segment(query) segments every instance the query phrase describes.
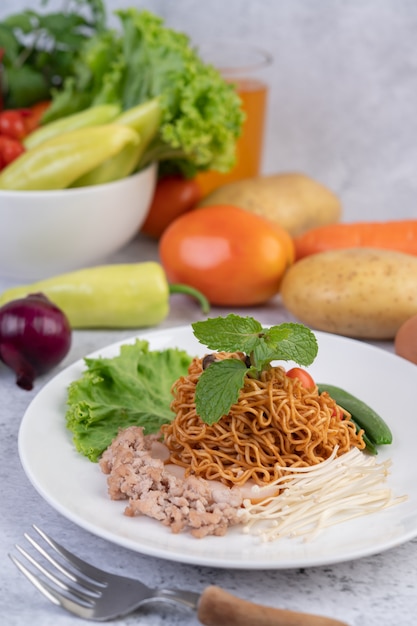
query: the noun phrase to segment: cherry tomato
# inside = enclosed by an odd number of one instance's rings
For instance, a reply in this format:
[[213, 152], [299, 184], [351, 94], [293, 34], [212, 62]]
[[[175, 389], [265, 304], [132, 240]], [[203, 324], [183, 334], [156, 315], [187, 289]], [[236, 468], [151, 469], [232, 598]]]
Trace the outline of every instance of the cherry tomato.
[[281, 280], [288, 266], [293, 262], [294, 250], [292, 239], [288, 232], [263, 218], [238, 207], [227, 205], [217, 205], [198, 208], [179, 217], [167, 228], [160, 239], [159, 248], [160, 259], [170, 282], [178, 282], [187, 284], [201, 291], [213, 305], [224, 306], [244, 306], [264, 303], [279, 291]]
[[315, 387], [315, 383], [312, 377], [307, 371], [303, 369], [298, 367], [294, 367], [286, 372], [286, 375], [291, 378], [295, 379], [295, 378], [299, 379], [303, 387], [307, 389], [312, 389]]
[[9, 137], [0, 135], [0, 147], [1, 163], [3, 168], [13, 161], [25, 151], [24, 146], [18, 141]]
[[18, 110], [5, 110], [0, 113], [0, 134], [9, 137], [13, 139], [21, 140], [26, 136], [26, 131], [22, 115], [20, 113]]
[[142, 232], [158, 240], [169, 224], [176, 218], [194, 208], [201, 197], [201, 191], [199, 186], [195, 179], [186, 179], [180, 176], [167, 176], [158, 180], [153, 200], [146, 219], [141, 229]]

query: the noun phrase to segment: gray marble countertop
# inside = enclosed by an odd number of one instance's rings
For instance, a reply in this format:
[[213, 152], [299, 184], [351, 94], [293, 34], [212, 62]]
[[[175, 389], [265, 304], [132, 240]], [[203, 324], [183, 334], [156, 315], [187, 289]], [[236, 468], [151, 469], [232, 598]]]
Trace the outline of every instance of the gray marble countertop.
[[[217, 584], [236, 594], [259, 603], [329, 616], [344, 620], [351, 626], [415, 626], [417, 622], [417, 539], [383, 553], [353, 561], [328, 566], [273, 571], [229, 570], [195, 566], [149, 557], [112, 544], [78, 527], [55, 510], [38, 495], [23, 471], [18, 455], [17, 442], [20, 421], [27, 407], [46, 382], [67, 366], [95, 350], [136, 334], [131, 331], [74, 331], [72, 348], [63, 362], [51, 373], [38, 379], [32, 392], [23, 391], [15, 385], [13, 373], [0, 364], [0, 459], [1, 487], [0, 544], [2, 563], [0, 574], [0, 613], [2, 623], [8, 626], [75, 626], [83, 622], [51, 604], [28, 583], [7, 557], [14, 544], [21, 541], [23, 534], [34, 522], [82, 557], [104, 568], [142, 579], [151, 586], [176, 586], [200, 591], [210, 584]], [[190, 626], [200, 623], [194, 615], [182, 609], [166, 609], [159, 605], [147, 608], [115, 623], [126, 625], [141, 623], [145, 626], [165, 624], [173, 626]], [[190, 323], [199, 318], [199, 311], [181, 296], [173, 296], [170, 312], [160, 329]], [[138, 261], [156, 257], [156, 247], [150, 242], [136, 240], [110, 261]], [[254, 316], [264, 323], [278, 323], [288, 318], [278, 299], [256, 309], [245, 309], [245, 314]], [[0, 289], [7, 287], [10, 282], [0, 279]], [[224, 310], [212, 310], [212, 316], [225, 314]], [[392, 351], [392, 345], [388, 343], [379, 346]]]

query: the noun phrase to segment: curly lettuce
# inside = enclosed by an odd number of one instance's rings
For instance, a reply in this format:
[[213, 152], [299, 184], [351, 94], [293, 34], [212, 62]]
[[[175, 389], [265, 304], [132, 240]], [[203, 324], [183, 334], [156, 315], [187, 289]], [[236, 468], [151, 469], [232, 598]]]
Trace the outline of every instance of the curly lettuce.
[[146, 434], [157, 432], [162, 424], [170, 422], [175, 417], [170, 408], [172, 398], [171, 387], [176, 380], [187, 373], [191, 358], [186, 352], [178, 349], [169, 349], [158, 351], [150, 351], [148, 341], [138, 339], [132, 344], [121, 345], [119, 354], [110, 358], [85, 358], [86, 368], [80, 378], [70, 383], [68, 389], [66, 419], [67, 428], [72, 432], [73, 442], [77, 450], [92, 461], [97, 462], [103, 452], [110, 444], [120, 429], [133, 425], [141, 426]]
[[63, 88], [54, 92], [52, 105], [45, 117], [46, 122], [97, 104], [117, 103], [125, 110], [157, 97], [161, 110], [161, 125], [142, 158], [142, 166], [151, 161], [167, 162], [191, 176], [200, 170], [214, 169], [225, 173], [234, 165], [236, 140], [240, 135], [244, 117], [240, 99], [233, 85], [227, 83], [214, 66], [204, 63], [186, 35], [166, 27], [162, 18], [147, 11], [130, 8], [114, 12], [120, 20], [121, 31], [106, 29], [97, 33], [83, 45], [74, 74], [66, 79]]

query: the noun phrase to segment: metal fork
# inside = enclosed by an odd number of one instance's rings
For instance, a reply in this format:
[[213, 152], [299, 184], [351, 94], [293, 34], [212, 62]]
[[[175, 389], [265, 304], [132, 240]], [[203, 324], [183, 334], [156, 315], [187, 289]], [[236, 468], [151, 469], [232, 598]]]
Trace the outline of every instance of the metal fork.
[[15, 546], [20, 554], [32, 568], [10, 553], [9, 556], [13, 562], [32, 584], [51, 602], [84, 619], [96, 621], [106, 621], [131, 613], [145, 603], [156, 601], [172, 602], [196, 611], [201, 624], [208, 626], [296, 626], [347, 626], [347, 624], [334, 619], [258, 605], [236, 597], [216, 586], [209, 586], [201, 594], [190, 591], [174, 589], [151, 589], [138, 580], [105, 572], [82, 560], [67, 550], [40, 529], [34, 524], [33, 528], [45, 544], [45, 547], [27, 533], [23, 535], [42, 558], [40, 562], [26, 550], [19, 545]]

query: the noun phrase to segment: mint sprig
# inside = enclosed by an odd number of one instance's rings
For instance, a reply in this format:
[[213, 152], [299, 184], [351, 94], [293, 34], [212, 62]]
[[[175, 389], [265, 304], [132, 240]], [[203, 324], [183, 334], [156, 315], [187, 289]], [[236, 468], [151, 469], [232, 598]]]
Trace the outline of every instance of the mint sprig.
[[302, 366], [309, 366], [314, 360], [319, 349], [316, 338], [312, 331], [302, 324], [286, 323], [269, 327], [265, 327], [252, 317], [243, 317], [233, 314], [223, 317], [212, 318], [192, 324], [194, 334], [198, 340], [212, 350], [230, 352], [241, 351], [249, 357], [249, 364], [237, 359], [226, 359], [214, 362], [202, 372], [197, 383], [195, 397], [197, 413], [205, 423], [212, 424], [228, 413], [232, 405], [237, 401], [246, 376], [258, 378], [263, 370], [268, 369], [273, 361], [292, 361]]

